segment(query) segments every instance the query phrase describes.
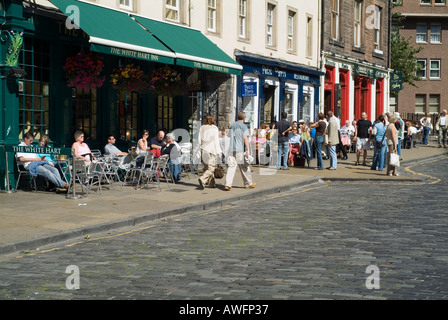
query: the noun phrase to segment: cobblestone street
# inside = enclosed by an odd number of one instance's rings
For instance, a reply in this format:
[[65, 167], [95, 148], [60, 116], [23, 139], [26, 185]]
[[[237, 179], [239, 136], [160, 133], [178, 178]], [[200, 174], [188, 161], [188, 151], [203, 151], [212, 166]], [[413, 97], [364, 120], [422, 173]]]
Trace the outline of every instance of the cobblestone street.
[[[0, 299], [192, 299], [228, 299], [241, 300], [264, 299], [292, 300], [307, 299], [446, 299], [448, 295], [447, 200], [448, 159], [444, 158], [414, 165], [406, 170], [404, 174], [417, 174], [424, 178], [423, 182], [336, 182], [315, 184], [249, 201], [237, 201], [225, 207], [175, 216], [131, 229], [112, 231], [102, 236], [54, 245], [32, 252], [0, 257]], [[79, 269], [80, 289], [68, 290], [66, 267], [76, 265]], [[366, 285], [371, 272], [365, 272], [369, 266], [378, 267], [378, 288], [369, 289]]]

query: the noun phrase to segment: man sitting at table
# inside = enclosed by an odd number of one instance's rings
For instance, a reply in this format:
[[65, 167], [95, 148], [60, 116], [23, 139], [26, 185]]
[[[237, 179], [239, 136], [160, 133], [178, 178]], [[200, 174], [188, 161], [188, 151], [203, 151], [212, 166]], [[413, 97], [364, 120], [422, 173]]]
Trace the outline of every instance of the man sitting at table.
[[[69, 186], [69, 184], [63, 181], [61, 177], [57, 168], [55, 168], [53, 163], [45, 161], [45, 156], [39, 157], [34, 153], [17, 153], [16, 157], [19, 161], [23, 163], [24, 168], [28, 170], [32, 176], [41, 176], [53, 183], [56, 187], [56, 192], [66, 192]], [[32, 144], [34, 137], [31, 132], [27, 132], [24, 136], [23, 142], [18, 145], [21, 146], [28, 147]]]
[[159, 130], [157, 133], [157, 135], [150, 140], [150, 145], [151, 149], [157, 149], [161, 150], [166, 144], [165, 133], [163, 130]]
[[114, 136], [115, 135], [109, 135], [107, 138], [107, 143], [105, 147], [104, 146], [105, 154], [108, 155], [123, 156], [127, 156], [128, 154], [127, 152], [123, 152], [120, 150], [114, 145], [116, 140]]

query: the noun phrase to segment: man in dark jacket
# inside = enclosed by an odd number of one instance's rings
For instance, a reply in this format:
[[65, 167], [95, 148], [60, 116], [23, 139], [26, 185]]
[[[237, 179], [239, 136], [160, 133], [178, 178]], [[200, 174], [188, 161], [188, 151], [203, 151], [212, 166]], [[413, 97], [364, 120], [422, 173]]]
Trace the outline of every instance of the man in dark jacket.
[[[288, 170], [287, 161], [288, 161], [289, 143], [288, 132], [292, 130], [290, 122], [286, 120], [287, 118], [287, 113], [282, 111], [281, 116], [281, 120], [275, 124], [275, 129], [277, 130], [278, 144], [278, 153], [277, 166], [277, 170], [281, 170], [281, 164], [283, 163], [282, 170]], [[283, 161], [281, 160], [283, 156]]]

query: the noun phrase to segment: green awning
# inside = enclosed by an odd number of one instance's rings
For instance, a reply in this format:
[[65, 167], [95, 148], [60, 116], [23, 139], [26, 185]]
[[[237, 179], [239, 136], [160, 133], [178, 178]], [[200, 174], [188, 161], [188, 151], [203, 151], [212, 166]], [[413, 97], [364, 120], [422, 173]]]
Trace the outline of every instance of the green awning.
[[242, 66], [234, 60], [198, 30], [170, 23], [155, 20], [136, 15], [130, 14], [134, 19], [155, 36], [176, 54], [176, 64], [189, 67], [227, 73], [241, 75]]
[[93, 51], [144, 60], [169, 64], [174, 64], [194, 68], [239, 75], [241, 74], [242, 66], [235, 61], [198, 30], [170, 23], [155, 20], [136, 15], [123, 11], [79, 0], [49, 0], [83, 30], [89, 35], [89, 41]]
[[155, 62], [174, 64], [175, 54], [131, 18], [128, 13], [90, 3], [73, 0], [49, 0], [65, 14], [85, 32], [89, 35], [92, 51]]

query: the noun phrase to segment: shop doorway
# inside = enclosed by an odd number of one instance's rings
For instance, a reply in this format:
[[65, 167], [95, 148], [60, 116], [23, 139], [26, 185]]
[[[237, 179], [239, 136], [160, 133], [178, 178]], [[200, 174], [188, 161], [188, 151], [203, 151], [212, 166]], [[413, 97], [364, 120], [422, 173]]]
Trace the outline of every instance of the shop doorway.
[[314, 121], [314, 87], [304, 86], [303, 89], [303, 97], [302, 106], [303, 104], [302, 113], [302, 119], [307, 123], [311, 121]]
[[275, 123], [276, 122], [275, 115], [275, 86], [270, 85], [263, 88], [264, 90], [264, 95], [265, 99], [264, 106], [264, 121], [269, 124]]
[[324, 97], [324, 114], [327, 115], [328, 111], [333, 111], [333, 92], [328, 90], [325, 90]]
[[287, 114], [287, 119], [290, 123], [295, 120], [293, 108], [293, 92], [289, 91], [286, 91], [285, 94], [285, 99], [284, 112], [288, 113]]

